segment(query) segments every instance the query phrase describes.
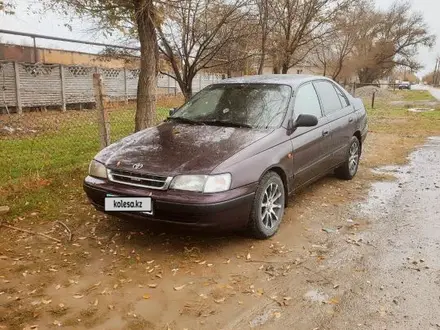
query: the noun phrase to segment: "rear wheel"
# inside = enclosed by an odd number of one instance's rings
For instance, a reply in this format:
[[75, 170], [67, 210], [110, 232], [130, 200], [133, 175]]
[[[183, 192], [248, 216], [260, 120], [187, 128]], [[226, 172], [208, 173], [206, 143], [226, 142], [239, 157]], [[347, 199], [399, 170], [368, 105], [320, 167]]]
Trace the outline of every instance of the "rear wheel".
[[249, 222], [249, 230], [253, 237], [260, 239], [265, 239], [274, 235], [278, 230], [284, 214], [285, 198], [286, 199], [284, 185], [279, 175], [274, 172], [269, 172], [263, 176], [257, 189]]
[[353, 179], [356, 174], [358, 169], [361, 151], [361, 147], [359, 139], [355, 135], [351, 139], [347, 155], [346, 161], [339, 167], [335, 171], [336, 176], [341, 179], [348, 180]]

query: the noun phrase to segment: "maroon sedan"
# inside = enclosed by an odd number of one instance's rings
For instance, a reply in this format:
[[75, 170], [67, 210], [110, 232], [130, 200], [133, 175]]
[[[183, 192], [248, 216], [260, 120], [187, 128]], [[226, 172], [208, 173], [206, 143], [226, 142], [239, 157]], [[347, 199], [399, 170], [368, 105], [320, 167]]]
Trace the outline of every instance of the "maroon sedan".
[[299, 75], [270, 75], [227, 79], [203, 89], [177, 110], [173, 111], [165, 122], [131, 135], [111, 145], [98, 153], [90, 165], [89, 174], [84, 182], [84, 188], [92, 204], [99, 210], [119, 216], [198, 227], [224, 229], [245, 228], [257, 238], [268, 238], [276, 233], [281, 223], [289, 195], [332, 171], [341, 179], [351, 180], [357, 172], [363, 143], [367, 134], [366, 112], [361, 100], [354, 98], [335, 82], [323, 77]]

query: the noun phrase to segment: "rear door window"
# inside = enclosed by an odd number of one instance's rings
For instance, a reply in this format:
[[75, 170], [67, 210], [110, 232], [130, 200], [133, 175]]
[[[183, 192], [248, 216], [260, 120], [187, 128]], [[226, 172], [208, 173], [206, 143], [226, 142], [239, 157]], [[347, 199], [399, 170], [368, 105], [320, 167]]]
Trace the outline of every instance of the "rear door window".
[[318, 93], [319, 97], [320, 97], [324, 112], [327, 115], [335, 112], [342, 109], [342, 105], [339, 97], [335, 89], [331, 83], [326, 81], [315, 81], [314, 84]]

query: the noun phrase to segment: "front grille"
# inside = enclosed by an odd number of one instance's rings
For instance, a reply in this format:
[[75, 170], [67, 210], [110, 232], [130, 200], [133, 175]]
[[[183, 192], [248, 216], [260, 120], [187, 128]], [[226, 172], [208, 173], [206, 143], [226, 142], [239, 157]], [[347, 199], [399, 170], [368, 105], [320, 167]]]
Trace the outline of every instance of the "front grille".
[[156, 175], [142, 174], [126, 171], [116, 170], [112, 170], [108, 169], [108, 176], [110, 181], [128, 185], [147, 188], [152, 189], [162, 190], [166, 190], [171, 182], [172, 177], [157, 176]]

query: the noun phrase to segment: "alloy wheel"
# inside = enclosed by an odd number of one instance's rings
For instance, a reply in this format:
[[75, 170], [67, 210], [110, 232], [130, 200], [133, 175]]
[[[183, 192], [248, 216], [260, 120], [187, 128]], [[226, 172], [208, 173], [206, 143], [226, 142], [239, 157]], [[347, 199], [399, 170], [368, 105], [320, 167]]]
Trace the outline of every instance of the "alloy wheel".
[[277, 183], [271, 182], [267, 187], [263, 195], [260, 212], [261, 216], [262, 223], [265, 228], [270, 229], [274, 228], [279, 222], [282, 217], [284, 199], [283, 188], [284, 187], [280, 187]]
[[349, 171], [351, 175], [354, 175], [356, 173], [359, 162], [359, 149], [360, 151], [359, 144], [357, 143], [352, 143], [351, 147], [350, 145], [349, 156], [349, 161], [348, 163], [349, 167]]

